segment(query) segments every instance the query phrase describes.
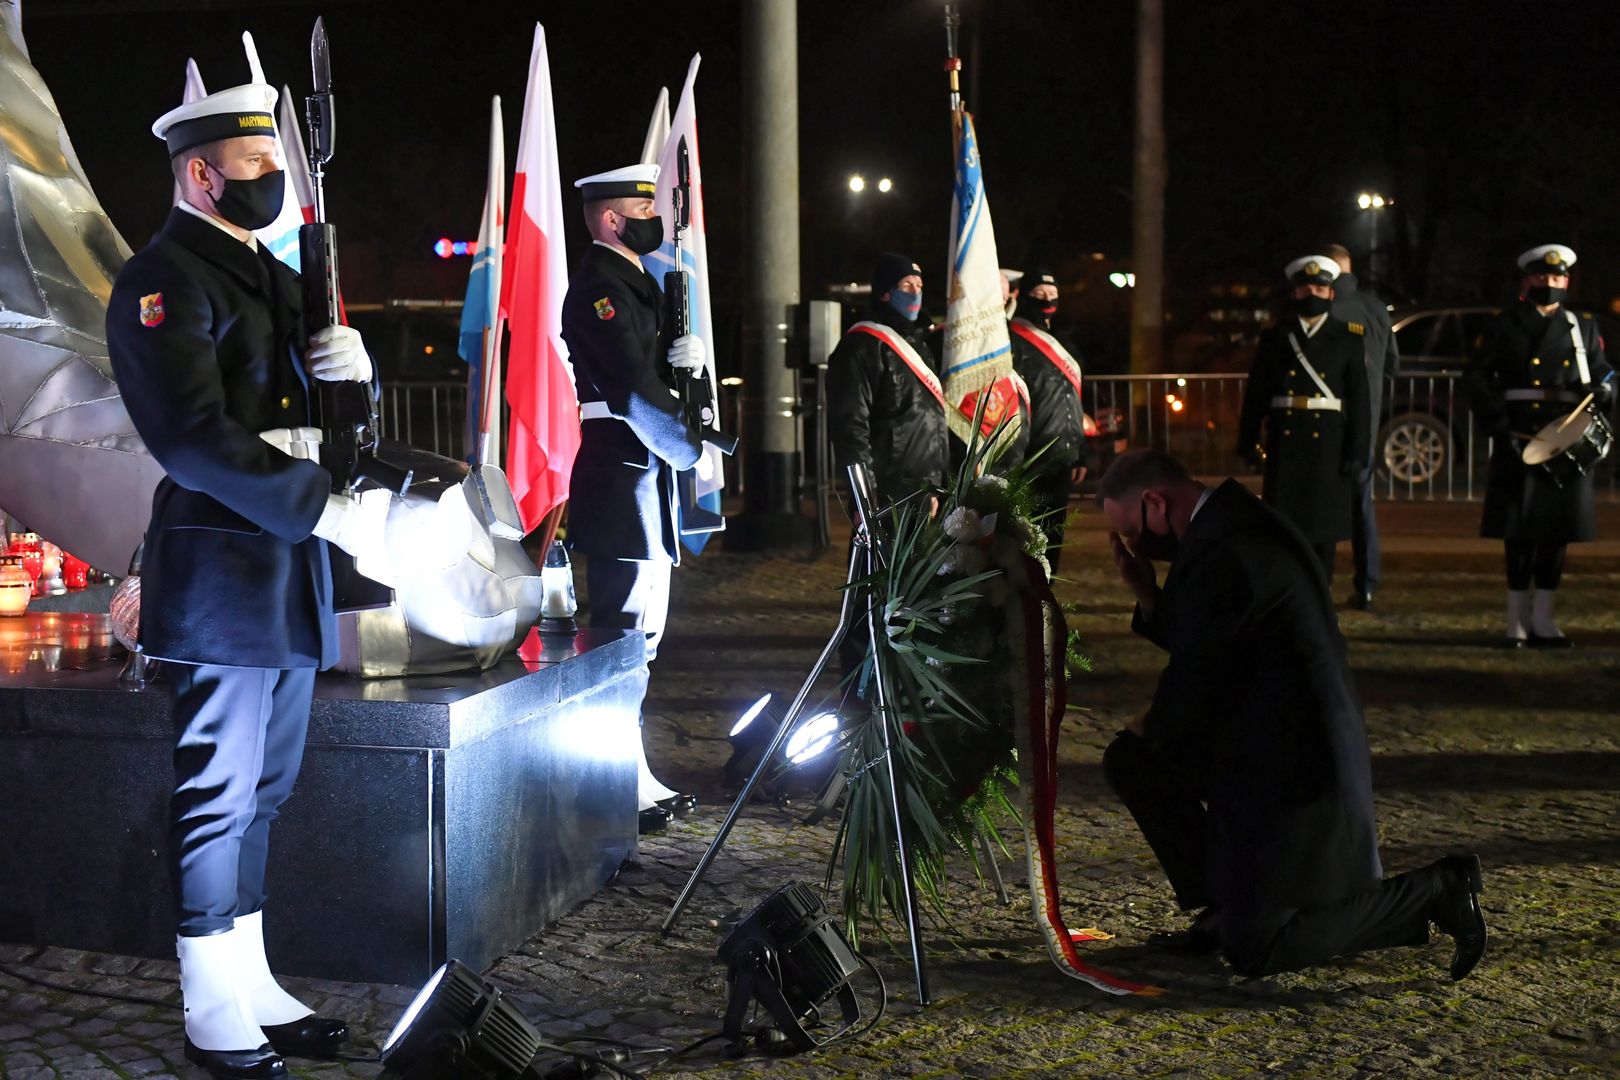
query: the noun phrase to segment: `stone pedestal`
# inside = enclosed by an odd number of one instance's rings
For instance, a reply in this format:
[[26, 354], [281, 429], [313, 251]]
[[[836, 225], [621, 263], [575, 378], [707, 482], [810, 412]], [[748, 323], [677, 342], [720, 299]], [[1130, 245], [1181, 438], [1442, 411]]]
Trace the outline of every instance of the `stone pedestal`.
[[[548, 648], [540, 661], [505, 660], [488, 672], [382, 680], [319, 678], [299, 783], [272, 830], [266, 927], [271, 960], [280, 973], [415, 985], [451, 956], [480, 970], [600, 888], [636, 848], [637, 695], [644, 680], [644, 650], [639, 633], [586, 633]], [[173, 747], [167, 686], [120, 690], [105, 616], [46, 614], [0, 626], [0, 756], [7, 774], [0, 791], [0, 940], [166, 958], [174, 955], [172, 900], [165, 849]]]

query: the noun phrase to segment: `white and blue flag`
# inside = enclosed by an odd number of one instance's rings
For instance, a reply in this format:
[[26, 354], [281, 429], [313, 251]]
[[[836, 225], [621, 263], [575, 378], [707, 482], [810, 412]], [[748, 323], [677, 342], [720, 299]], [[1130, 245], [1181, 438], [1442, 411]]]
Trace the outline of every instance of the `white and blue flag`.
[[970, 406], [964, 415], [963, 402], [1007, 379], [1012, 374], [1011, 351], [1005, 311], [1002, 305], [999, 263], [990, 212], [986, 198], [979, 154], [971, 116], [964, 110], [957, 115], [957, 158], [950, 233], [950, 271], [947, 283], [947, 313], [943, 331], [942, 355], [947, 417], [952, 431], [966, 442], [970, 438], [973, 411]]

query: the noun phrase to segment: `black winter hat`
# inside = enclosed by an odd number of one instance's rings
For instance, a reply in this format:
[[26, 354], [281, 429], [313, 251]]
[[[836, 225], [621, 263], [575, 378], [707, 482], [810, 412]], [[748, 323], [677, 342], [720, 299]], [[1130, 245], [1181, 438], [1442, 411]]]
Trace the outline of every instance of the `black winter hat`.
[[891, 252], [880, 255], [874, 268], [871, 280], [872, 297], [876, 299], [891, 291], [897, 283], [905, 277], [912, 275], [922, 276], [920, 268], [912, 259], [907, 256]]

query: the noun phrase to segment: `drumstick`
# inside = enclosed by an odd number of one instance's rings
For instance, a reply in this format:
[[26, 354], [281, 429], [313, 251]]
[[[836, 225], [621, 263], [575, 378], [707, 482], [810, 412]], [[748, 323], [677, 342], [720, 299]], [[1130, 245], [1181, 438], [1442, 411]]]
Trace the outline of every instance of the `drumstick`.
[[1559, 425], [1558, 430], [1562, 430], [1579, 414], [1583, 412], [1589, 403], [1591, 403], [1595, 395], [1589, 392], [1586, 396]]

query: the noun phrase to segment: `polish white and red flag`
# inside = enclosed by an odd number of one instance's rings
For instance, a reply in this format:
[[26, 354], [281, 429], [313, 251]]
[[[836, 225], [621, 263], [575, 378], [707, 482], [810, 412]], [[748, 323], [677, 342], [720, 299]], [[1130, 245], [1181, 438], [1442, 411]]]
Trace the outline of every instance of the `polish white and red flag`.
[[552, 90], [544, 29], [537, 23], [524, 106], [506, 237], [500, 305], [509, 343], [506, 395], [510, 410], [506, 471], [526, 533], [538, 527], [549, 512], [568, 499], [571, 470], [580, 444], [580, 419], [573, 374], [561, 333], [561, 312], [567, 285], [567, 267]]

